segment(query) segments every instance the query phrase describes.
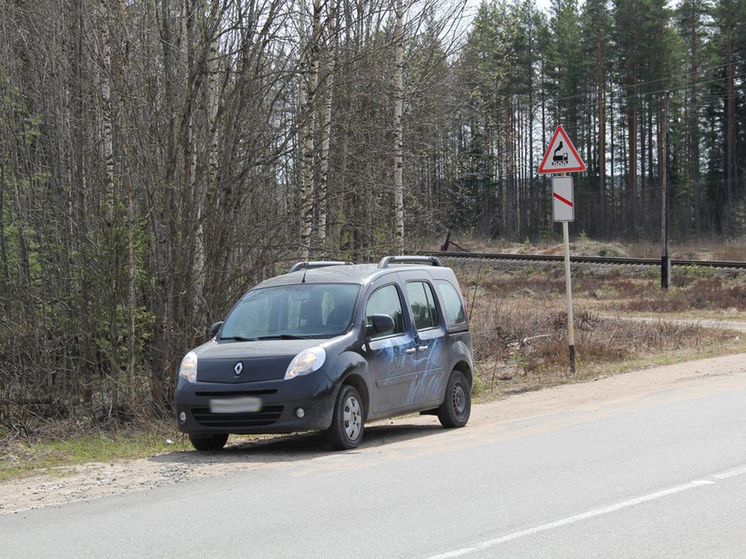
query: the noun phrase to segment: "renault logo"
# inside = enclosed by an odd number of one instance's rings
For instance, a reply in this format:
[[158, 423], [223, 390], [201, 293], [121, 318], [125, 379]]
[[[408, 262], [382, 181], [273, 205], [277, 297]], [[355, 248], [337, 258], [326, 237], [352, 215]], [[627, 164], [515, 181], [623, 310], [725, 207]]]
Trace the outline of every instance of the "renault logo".
[[241, 373], [243, 369], [243, 365], [242, 362], [238, 362], [234, 367], [234, 371], [236, 376], [239, 376]]

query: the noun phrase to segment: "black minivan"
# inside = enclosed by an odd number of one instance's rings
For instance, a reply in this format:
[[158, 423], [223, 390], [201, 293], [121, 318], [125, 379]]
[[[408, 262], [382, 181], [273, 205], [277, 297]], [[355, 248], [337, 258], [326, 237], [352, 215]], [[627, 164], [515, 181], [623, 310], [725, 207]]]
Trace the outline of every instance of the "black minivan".
[[356, 448], [362, 439], [365, 422], [415, 412], [437, 414], [444, 427], [464, 427], [470, 416], [473, 367], [472, 347], [464, 300], [454, 273], [433, 256], [387, 256], [379, 264], [353, 265], [341, 262], [302, 262], [293, 266], [287, 274], [264, 281], [246, 293], [223, 321], [211, 326], [212, 339], [185, 355], [179, 368], [175, 399], [178, 428], [188, 434], [196, 450], [220, 450], [230, 434], [283, 433], [323, 429], [334, 449]]

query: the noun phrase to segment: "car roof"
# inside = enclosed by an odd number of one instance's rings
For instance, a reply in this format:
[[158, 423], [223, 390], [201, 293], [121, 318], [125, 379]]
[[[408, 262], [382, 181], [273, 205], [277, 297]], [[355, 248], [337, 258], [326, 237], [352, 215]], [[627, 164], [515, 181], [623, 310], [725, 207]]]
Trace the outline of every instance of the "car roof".
[[451, 277], [453, 272], [448, 267], [423, 265], [394, 265], [383, 268], [376, 264], [360, 264], [356, 265], [339, 265], [305, 269], [271, 278], [257, 285], [253, 289], [304, 283], [316, 284], [325, 283], [343, 283], [366, 284], [371, 282], [381, 276], [402, 271], [422, 271], [425, 276], [441, 278]]

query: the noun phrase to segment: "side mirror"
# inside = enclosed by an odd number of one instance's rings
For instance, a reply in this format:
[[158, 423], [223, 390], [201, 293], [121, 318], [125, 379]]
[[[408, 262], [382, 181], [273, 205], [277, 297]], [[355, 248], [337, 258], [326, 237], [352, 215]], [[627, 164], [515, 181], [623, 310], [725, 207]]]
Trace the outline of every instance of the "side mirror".
[[215, 337], [215, 336], [223, 325], [223, 324], [222, 320], [221, 322], [217, 322], [212, 324], [209, 331], [210, 337], [211, 338]]
[[367, 327], [367, 334], [370, 335], [378, 334], [384, 332], [394, 329], [395, 325], [394, 319], [390, 316], [385, 314], [374, 314], [371, 318], [371, 325]]

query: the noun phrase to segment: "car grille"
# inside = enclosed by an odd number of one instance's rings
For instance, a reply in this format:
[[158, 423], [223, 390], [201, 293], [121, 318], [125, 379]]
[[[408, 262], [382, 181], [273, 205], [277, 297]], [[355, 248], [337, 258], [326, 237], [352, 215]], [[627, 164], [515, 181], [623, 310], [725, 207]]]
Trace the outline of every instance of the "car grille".
[[191, 410], [196, 423], [206, 427], [227, 428], [245, 428], [267, 426], [273, 424], [281, 417], [284, 407], [282, 406], [266, 406], [262, 410], [257, 412], [218, 414], [211, 412], [209, 408], [199, 408]]
[[196, 391], [194, 395], [202, 397], [223, 397], [228, 396], [232, 397], [247, 396], [252, 396], [271, 395], [277, 393], [277, 389], [264, 389], [260, 390], [246, 390], [242, 391], [238, 390], [214, 391]]

